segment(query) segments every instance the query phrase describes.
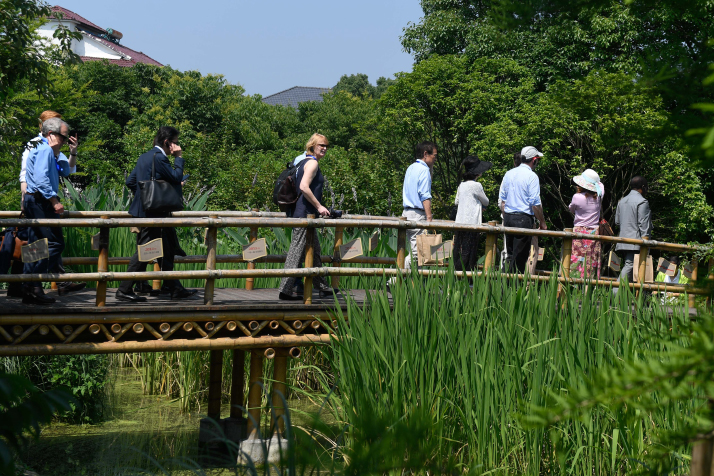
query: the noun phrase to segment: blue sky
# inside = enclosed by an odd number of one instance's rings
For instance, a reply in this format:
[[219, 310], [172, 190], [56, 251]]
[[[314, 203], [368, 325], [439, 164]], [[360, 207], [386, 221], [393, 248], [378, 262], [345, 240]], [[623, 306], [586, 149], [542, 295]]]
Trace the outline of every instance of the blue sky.
[[408, 22], [417, 22], [423, 13], [418, 0], [381, 0], [339, 1], [315, 0], [297, 1], [275, 0], [233, 0], [176, 1], [128, 0], [109, 2], [93, 0], [62, 0], [62, 3], [49, 3], [69, 9], [104, 28], [110, 27], [123, 33], [122, 43], [178, 70], [197, 70], [204, 74], [222, 74], [232, 83], [240, 83], [248, 94], [270, 95], [293, 86], [331, 87], [345, 74], [366, 73], [373, 84], [380, 75], [390, 77], [397, 72], [411, 70], [412, 57], [402, 51], [399, 37]]

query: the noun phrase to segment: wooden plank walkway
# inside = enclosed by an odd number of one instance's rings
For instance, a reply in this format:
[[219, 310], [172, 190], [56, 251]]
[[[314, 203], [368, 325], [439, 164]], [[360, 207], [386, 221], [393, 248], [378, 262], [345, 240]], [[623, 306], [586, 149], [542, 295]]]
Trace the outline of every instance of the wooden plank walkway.
[[[327, 310], [336, 308], [334, 297], [320, 297], [317, 292], [313, 293], [313, 305], [306, 305], [299, 301], [279, 301], [277, 289], [255, 289], [250, 291], [243, 289], [215, 288], [214, 305], [206, 306], [203, 302], [203, 289], [198, 289], [197, 295], [181, 300], [172, 300], [169, 296], [147, 297], [147, 301], [142, 303], [133, 303], [117, 300], [115, 296], [116, 289], [108, 289], [106, 306], [100, 309], [95, 306], [95, 289], [85, 289], [81, 291], [61, 296], [55, 291], [46, 291], [47, 295], [57, 299], [56, 303], [49, 305], [33, 305], [23, 304], [20, 298], [8, 298], [5, 290], [0, 291], [0, 318], [4, 315], [38, 314], [94, 313], [136, 312], [140, 313], [230, 310], [242, 311], [276, 309], [274, 310]], [[346, 309], [345, 292], [349, 294], [356, 303], [363, 304], [366, 298], [366, 290], [344, 290], [337, 295], [341, 309]]]

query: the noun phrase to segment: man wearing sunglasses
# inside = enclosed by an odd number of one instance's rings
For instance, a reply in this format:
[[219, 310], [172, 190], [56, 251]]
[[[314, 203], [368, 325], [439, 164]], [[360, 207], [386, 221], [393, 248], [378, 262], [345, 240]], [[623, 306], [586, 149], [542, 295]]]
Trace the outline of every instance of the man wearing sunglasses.
[[[70, 173], [70, 164], [66, 157], [60, 154], [61, 147], [68, 142], [69, 127], [67, 123], [57, 117], [46, 120], [42, 125], [42, 139], [38, 146], [31, 152], [27, 160], [26, 177], [27, 186], [23, 201], [24, 214], [30, 219], [57, 218], [65, 211], [58, 197], [59, 185], [59, 177], [67, 177]], [[58, 227], [30, 227], [29, 232], [29, 243], [47, 238], [50, 258], [24, 264], [24, 274], [48, 273], [58, 269], [60, 257], [65, 246], [62, 230]], [[45, 295], [40, 282], [26, 283], [23, 289], [23, 304], [52, 304], [55, 299]]]

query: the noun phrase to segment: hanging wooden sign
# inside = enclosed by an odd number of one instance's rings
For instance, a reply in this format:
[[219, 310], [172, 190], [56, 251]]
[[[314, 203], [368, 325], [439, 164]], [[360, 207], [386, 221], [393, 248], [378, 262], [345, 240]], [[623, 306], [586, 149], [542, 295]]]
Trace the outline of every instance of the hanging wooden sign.
[[613, 251], [610, 252], [608, 267], [609, 266], [613, 271], [618, 272], [620, 272], [621, 268], [621, 260], [619, 256]]
[[349, 260], [363, 255], [363, 249], [362, 242], [361, 238], [357, 238], [339, 247], [340, 257], [344, 262]]
[[544, 249], [543, 247], [539, 247], [538, 252], [538, 256], [537, 261], [543, 261], [544, 257]]
[[371, 236], [369, 240], [369, 250], [370, 252], [376, 250], [379, 243], [379, 232], [377, 229]]
[[22, 246], [21, 253], [23, 262], [26, 263], [35, 262], [44, 259], [49, 258], [49, 254], [48, 239], [44, 238], [35, 242], [27, 244]]
[[242, 253], [243, 259], [247, 261], [253, 261], [259, 258], [267, 256], [267, 244], [265, 238], [262, 238], [257, 240], [252, 243], [243, 246]]
[[692, 278], [693, 268], [692, 263], [688, 263], [682, 269], [682, 273], [685, 278], [690, 279]]
[[138, 246], [138, 253], [139, 261], [146, 262], [151, 261], [158, 258], [162, 258], [164, 255], [162, 240], [161, 238], [158, 238], [149, 242]]

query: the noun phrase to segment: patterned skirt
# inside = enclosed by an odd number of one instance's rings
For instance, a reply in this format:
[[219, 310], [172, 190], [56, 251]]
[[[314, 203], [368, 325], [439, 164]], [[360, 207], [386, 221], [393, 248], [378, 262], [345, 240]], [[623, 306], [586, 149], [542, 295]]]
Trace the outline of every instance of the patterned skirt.
[[[588, 278], [600, 278], [601, 249], [602, 249], [600, 241], [584, 239], [579, 239], [572, 242], [571, 266], [571, 277]], [[576, 233], [594, 235], [598, 235], [598, 228], [591, 228], [578, 226], [572, 230]]]
[[453, 254], [454, 267], [456, 271], [472, 271], [476, 270], [479, 258], [478, 251], [477, 252], [480, 237], [480, 233], [476, 232], [458, 231], [454, 233]]

